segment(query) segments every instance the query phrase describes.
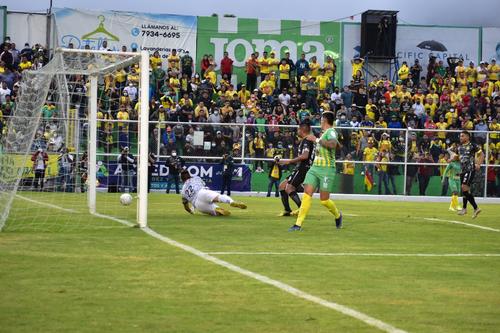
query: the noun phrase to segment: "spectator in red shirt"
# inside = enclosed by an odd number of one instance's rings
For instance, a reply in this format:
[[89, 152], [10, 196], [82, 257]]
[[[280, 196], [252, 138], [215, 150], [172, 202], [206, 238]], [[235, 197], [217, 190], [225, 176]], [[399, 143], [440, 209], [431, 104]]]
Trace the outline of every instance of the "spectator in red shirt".
[[201, 64], [201, 77], [203, 78], [205, 73], [209, 67], [210, 66], [210, 62], [207, 54], [205, 54], [202, 59]]
[[228, 81], [231, 81], [231, 78], [233, 70], [233, 60], [228, 56], [228, 52], [224, 52], [224, 56], [222, 60], [221, 61], [221, 74], [222, 76], [227, 75]]
[[258, 67], [257, 57], [255, 53], [252, 53], [250, 58], [246, 61], [246, 72], [247, 76], [246, 85], [249, 91], [253, 91], [256, 87], [257, 77], [257, 73], [256, 71]]

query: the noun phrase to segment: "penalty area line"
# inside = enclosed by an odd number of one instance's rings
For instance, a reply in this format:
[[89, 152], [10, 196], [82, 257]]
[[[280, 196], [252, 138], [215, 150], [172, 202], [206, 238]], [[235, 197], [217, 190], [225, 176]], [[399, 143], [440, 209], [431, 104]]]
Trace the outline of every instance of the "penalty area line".
[[441, 254], [429, 253], [330, 253], [320, 252], [316, 253], [312, 252], [235, 252], [219, 252], [215, 251], [213, 252], [206, 252], [207, 254], [214, 255], [237, 255], [260, 256], [267, 256], [265, 255], [274, 256], [338, 256], [383, 257], [500, 257], [500, 253], [486, 253], [482, 254], [480, 253], [476, 254], [472, 253], [445, 253]]
[[500, 232], [500, 230], [493, 228], [488, 227], [480, 225], [474, 224], [458, 221], [452, 220], [448, 220], [436, 218], [424, 218], [424, 220], [436, 222], [445, 222], [455, 224], [464, 225], [470, 227], [472, 227], [484, 230], [496, 232]]

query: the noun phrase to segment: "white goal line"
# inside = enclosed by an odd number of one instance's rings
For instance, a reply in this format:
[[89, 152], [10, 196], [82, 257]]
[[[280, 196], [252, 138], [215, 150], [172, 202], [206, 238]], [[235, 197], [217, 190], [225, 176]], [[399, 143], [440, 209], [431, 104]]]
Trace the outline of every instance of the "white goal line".
[[337, 257], [342, 256], [377, 257], [500, 257], [500, 253], [445, 253], [441, 254], [433, 253], [339, 253], [317, 252], [244, 252], [230, 251], [228, 252], [218, 251], [205, 252], [211, 255], [232, 255], [255, 256], [317, 256], [321, 257], [326, 256], [333, 256]]

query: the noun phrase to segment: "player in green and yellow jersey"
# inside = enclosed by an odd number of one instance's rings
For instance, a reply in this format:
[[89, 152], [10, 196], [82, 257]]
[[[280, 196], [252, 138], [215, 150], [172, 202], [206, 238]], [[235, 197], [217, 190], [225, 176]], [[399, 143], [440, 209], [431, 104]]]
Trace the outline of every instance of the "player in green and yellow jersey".
[[321, 204], [327, 208], [335, 217], [336, 227], [341, 229], [342, 225], [342, 214], [337, 208], [335, 204], [330, 198], [330, 194], [333, 190], [336, 171], [335, 166], [335, 154], [336, 150], [340, 145], [337, 138], [337, 134], [333, 126], [335, 119], [335, 113], [328, 111], [322, 113], [321, 123], [322, 135], [317, 139], [312, 133], [304, 139], [316, 142], [316, 152], [313, 164], [307, 173], [303, 184], [304, 192], [297, 220], [295, 224], [288, 231], [300, 231], [303, 223], [311, 207], [313, 193], [319, 188]]

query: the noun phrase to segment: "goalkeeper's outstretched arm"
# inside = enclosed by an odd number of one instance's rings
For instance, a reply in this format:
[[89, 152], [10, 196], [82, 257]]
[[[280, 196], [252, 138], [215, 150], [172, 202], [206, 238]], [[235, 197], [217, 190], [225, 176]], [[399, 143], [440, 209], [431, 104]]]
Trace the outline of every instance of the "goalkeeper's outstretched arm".
[[193, 214], [194, 214], [194, 209], [191, 205], [187, 199], [183, 198], [182, 199], [182, 203], [184, 207], [184, 208], [188, 213]]

